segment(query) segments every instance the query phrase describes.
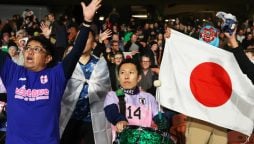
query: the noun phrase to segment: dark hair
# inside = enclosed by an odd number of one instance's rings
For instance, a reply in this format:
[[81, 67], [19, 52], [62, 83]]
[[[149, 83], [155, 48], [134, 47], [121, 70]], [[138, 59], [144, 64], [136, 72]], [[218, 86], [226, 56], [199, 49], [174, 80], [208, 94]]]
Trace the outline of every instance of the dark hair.
[[138, 75], [141, 75], [141, 68], [140, 64], [136, 61], [132, 59], [126, 59], [119, 65], [118, 70], [118, 74], [120, 70], [120, 69], [123, 64], [131, 64], [135, 65], [136, 69], [137, 69]]
[[112, 40], [111, 45], [112, 47], [113, 45], [113, 43], [118, 43], [118, 41], [114, 40]]
[[159, 44], [155, 41], [152, 41], [149, 43], [150, 47], [155, 44], [157, 45]]
[[245, 52], [249, 52], [253, 54], [254, 56], [254, 48], [248, 48], [250, 49], [246, 49]]
[[68, 29], [72, 27], [76, 29], [78, 32], [79, 28], [79, 25], [76, 23], [71, 23], [68, 25]]
[[16, 43], [12, 40], [10, 40], [8, 44], [8, 48], [9, 47], [13, 46], [18, 47]]
[[48, 67], [50, 67], [56, 64], [56, 55], [55, 48], [51, 42], [50, 41], [50, 40], [45, 37], [41, 35], [39, 36], [35, 36], [30, 38], [27, 42], [26, 46], [32, 41], [34, 41], [39, 42], [42, 46], [47, 52], [48, 54], [52, 56], [52, 60], [48, 65]]
[[140, 61], [142, 61], [142, 57], [146, 57], [150, 59], [151, 60], [152, 60], [151, 55], [147, 53], [145, 53], [141, 55]]
[[206, 21], [202, 23], [202, 27], [209, 26], [215, 27], [213, 23], [209, 21]]
[[119, 51], [117, 51], [117, 53], [116, 51], [114, 55], [118, 55], [119, 54], [123, 56], [123, 60], [124, 59], [124, 55], [123, 52]]
[[56, 19], [56, 14], [55, 13], [51, 11], [52, 12], [49, 12], [47, 16], [51, 15], [52, 16]]

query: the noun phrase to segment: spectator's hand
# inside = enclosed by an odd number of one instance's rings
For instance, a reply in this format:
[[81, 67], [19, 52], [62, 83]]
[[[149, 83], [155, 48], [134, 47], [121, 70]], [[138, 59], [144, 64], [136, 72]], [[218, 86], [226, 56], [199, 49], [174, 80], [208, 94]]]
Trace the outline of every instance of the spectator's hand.
[[159, 74], [160, 69], [158, 68], [151, 68], [151, 71], [157, 74]]
[[107, 47], [106, 49], [106, 53], [110, 53], [111, 51], [111, 49]]
[[237, 48], [239, 45], [236, 39], [236, 28], [232, 34], [231, 36], [230, 34], [226, 32], [224, 33], [228, 41], [228, 43], [229, 47], [233, 48]]
[[146, 43], [144, 42], [140, 42], [141, 45], [145, 48], [146, 47]]
[[182, 125], [177, 127], [176, 128], [176, 132], [178, 132], [184, 134], [186, 131], [186, 125]]
[[106, 39], [110, 37], [111, 37], [112, 31], [110, 29], [106, 29], [105, 31], [99, 34], [99, 42], [101, 43]]
[[140, 52], [137, 50], [133, 50], [135, 51], [131, 51], [131, 55], [133, 56], [138, 53]]
[[118, 133], [122, 132], [124, 128], [128, 125], [128, 122], [126, 121], [119, 121], [116, 125], [116, 130]]
[[172, 131], [170, 132], [176, 135], [177, 133], [180, 134], [185, 134], [187, 125], [187, 117], [185, 115], [181, 114], [177, 114], [173, 116], [172, 120], [173, 126], [172, 126], [170, 131]]
[[84, 21], [91, 22], [92, 22], [94, 15], [97, 9], [100, 8], [101, 4], [101, 1], [103, 0], [92, 0], [88, 6], [85, 6], [87, 5], [83, 2], [81, 2], [82, 9], [83, 11]]
[[50, 27], [43, 22], [42, 22], [40, 26], [41, 32], [42, 30], [42, 35], [43, 35], [47, 38], [49, 38], [52, 30], [52, 27]]

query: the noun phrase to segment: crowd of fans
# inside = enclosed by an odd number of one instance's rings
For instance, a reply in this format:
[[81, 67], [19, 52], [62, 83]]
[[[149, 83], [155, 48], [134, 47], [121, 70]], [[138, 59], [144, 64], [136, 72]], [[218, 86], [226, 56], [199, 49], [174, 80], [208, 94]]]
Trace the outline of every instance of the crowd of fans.
[[[218, 19], [212, 18], [208, 18], [202, 22], [189, 24], [184, 23], [178, 18], [168, 22], [156, 21], [144, 22], [141, 24], [136, 22], [136, 19], [131, 18], [129, 23], [119, 23], [115, 16], [114, 19], [109, 15], [101, 25], [93, 23], [91, 27], [93, 31], [92, 35], [94, 36], [93, 44], [90, 44], [91, 48], [91, 53], [89, 50], [89, 54], [95, 62], [97, 58], [104, 57], [107, 63], [108, 71], [111, 84], [111, 88], [114, 92], [119, 89], [120, 85], [118, 77], [118, 68], [125, 59], [132, 59], [141, 65], [141, 79], [137, 84], [140, 91], [144, 91], [150, 93], [155, 97], [156, 89], [153, 84], [154, 80], [158, 79], [159, 72], [165, 44], [165, 39], [170, 37], [170, 28], [177, 30], [197, 39], [199, 38], [199, 33], [205, 22], [211, 24], [218, 29], [217, 35], [219, 39], [219, 47], [224, 48], [227, 44], [227, 40], [223, 32], [220, 32], [221, 23]], [[50, 66], [52, 66], [61, 61], [69, 52], [72, 48], [79, 30], [80, 24], [75, 21], [75, 19], [66, 15], [57, 18], [55, 14], [50, 12], [43, 18], [45, 19], [38, 20], [31, 10], [27, 9], [21, 14], [16, 14], [11, 18], [5, 21], [0, 21], [0, 35], [1, 39], [0, 44], [0, 49], [8, 53], [14, 62], [20, 65], [24, 64], [23, 52], [26, 46], [28, 39], [34, 36], [43, 35], [50, 40], [53, 45], [54, 43], [54, 60]], [[238, 27], [236, 33], [236, 38], [250, 60], [254, 63], [254, 22], [252, 19], [248, 19], [242, 23], [238, 23]], [[0, 93], [4, 93], [4, 88], [0, 88]], [[80, 59], [80, 64], [82, 67], [82, 59]], [[72, 118], [75, 117], [75, 109]], [[73, 132], [70, 130], [69, 134]]]
[[[134, 55], [138, 53], [143, 54], [148, 52], [151, 57], [151, 67], [159, 67], [163, 52], [164, 41], [167, 34], [165, 32], [166, 28], [169, 27], [184, 33], [198, 39], [200, 30], [203, 27], [204, 23], [210, 23], [219, 30], [217, 35], [219, 36], [220, 42], [219, 48], [223, 48], [227, 42], [224, 35], [220, 30], [221, 25], [221, 21], [215, 18], [200, 19], [194, 19], [190, 22], [183, 22], [178, 18], [172, 19], [166, 22], [160, 20], [156, 21], [156, 20], [148, 22], [136, 22], [135, 18], [130, 18], [130, 23], [117, 23], [109, 16], [101, 25], [95, 24], [93, 29], [96, 35], [96, 41], [100, 42], [99, 36], [100, 38], [101, 31], [110, 30], [112, 33], [110, 37], [102, 41], [106, 48], [104, 52], [109, 53], [107, 60], [117, 51], [130, 52]], [[52, 27], [52, 31], [50, 36], [52, 43], [54, 43], [58, 54], [59, 54], [58, 60], [60, 60], [64, 51], [68, 46], [72, 45], [78, 32], [79, 23], [76, 22], [75, 18], [64, 15], [57, 19], [54, 13], [50, 13], [40, 20], [38, 20], [31, 10], [27, 9], [21, 14], [16, 14], [11, 18], [4, 21], [0, 21], [1, 40], [0, 44], [3, 51], [8, 51], [10, 46], [15, 46], [17, 50], [16, 54], [11, 48], [13, 59], [21, 51], [26, 39], [41, 34], [41, 30], [40, 27], [42, 23]], [[237, 39], [244, 49], [250, 49], [254, 48], [253, 39], [254, 31], [252, 19], [248, 19], [241, 23], [238, 24], [237, 35]], [[118, 42], [118, 46], [113, 45], [114, 42]]]

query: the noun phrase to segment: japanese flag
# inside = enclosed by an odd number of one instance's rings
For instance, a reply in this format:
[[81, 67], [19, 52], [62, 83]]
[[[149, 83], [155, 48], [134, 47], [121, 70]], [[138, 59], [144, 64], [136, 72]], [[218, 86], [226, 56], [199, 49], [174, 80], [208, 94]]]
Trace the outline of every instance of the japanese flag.
[[233, 55], [229, 52], [212, 46], [204, 42], [199, 41], [179, 32], [173, 30], [170, 39], [167, 39], [160, 71], [159, 78], [161, 82], [161, 87], [158, 88], [159, 99], [161, 105], [168, 108], [195, 118], [209, 122], [222, 127], [240, 132], [247, 135], [251, 134], [253, 128], [254, 112], [254, 87], [249, 79], [241, 71]]

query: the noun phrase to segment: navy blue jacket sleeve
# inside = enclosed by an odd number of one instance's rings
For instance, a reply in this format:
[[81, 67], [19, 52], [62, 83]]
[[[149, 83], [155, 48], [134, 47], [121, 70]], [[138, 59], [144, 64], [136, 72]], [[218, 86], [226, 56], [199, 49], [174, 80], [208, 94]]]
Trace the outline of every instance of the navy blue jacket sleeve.
[[120, 113], [117, 105], [116, 104], [113, 104], [106, 106], [104, 109], [107, 120], [114, 125], [118, 124], [117, 123], [117, 122], [122, 121], [127, 121], [126, 117]]
[[90, 28], [86, 27], [82, 25], [80, 29], [79, 33], [75, 41], [73, 48], [68, 55], [64, 58], [63, 63], [63, 67], [65, 76], [68, 80], [70, 78], [80, 57], [81, 56], [86, 44], [89, 34]]

